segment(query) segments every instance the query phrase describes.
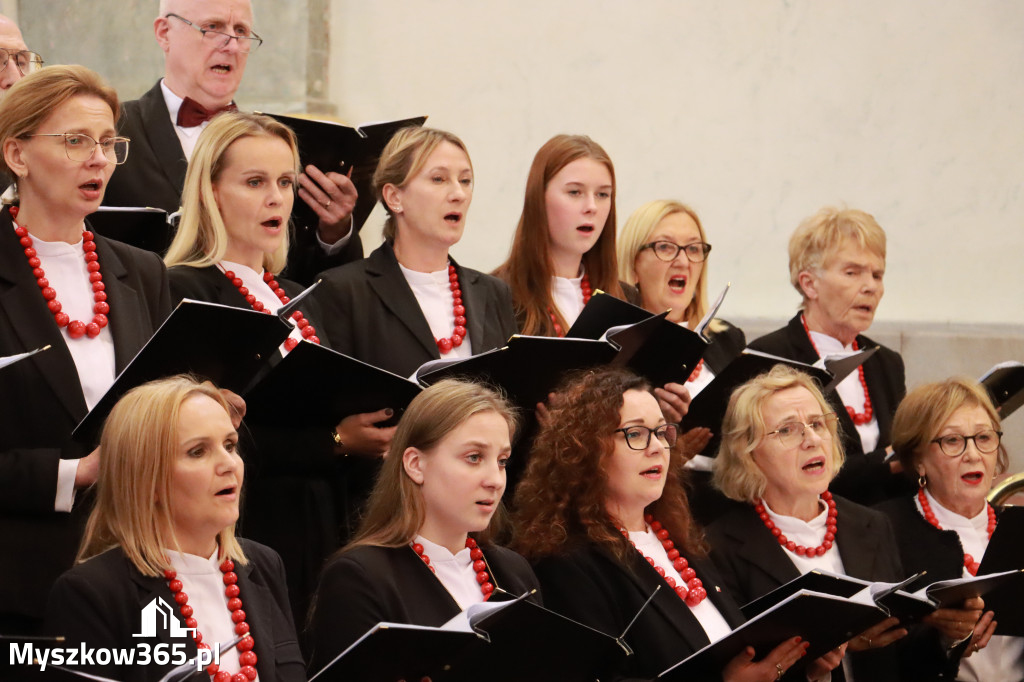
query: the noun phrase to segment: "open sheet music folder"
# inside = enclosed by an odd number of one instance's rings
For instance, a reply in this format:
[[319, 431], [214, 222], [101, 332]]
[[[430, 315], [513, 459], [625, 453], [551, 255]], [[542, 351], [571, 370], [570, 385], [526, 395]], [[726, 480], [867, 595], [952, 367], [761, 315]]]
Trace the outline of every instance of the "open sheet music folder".
[[394, 682], [399, 679], [416, 680], [428, 675], [433, 682], [476, 682], [482, 678], [492, 682], [568, 682], [593, 680], [617, 658], [630, 652], [619, 640], [564, 617], [521, 597], [515, 601], [482, 604], [497, 607], [474, 615], [468, 611], [458, 615], [466, 625], [456, 625], [451, 621], [440, 628], [390, 623], [379, 623], [310, 679], [317, 682]]

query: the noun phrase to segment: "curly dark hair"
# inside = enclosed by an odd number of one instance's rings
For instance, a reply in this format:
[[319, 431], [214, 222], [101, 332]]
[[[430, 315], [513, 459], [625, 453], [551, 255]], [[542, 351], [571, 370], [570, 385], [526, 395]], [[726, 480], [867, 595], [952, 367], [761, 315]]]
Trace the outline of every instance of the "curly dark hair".
[[[613, 429], [619, 423], [624, 393], [630, 390], [651, 391], [650, 383], [629, 371], [617, 367], [573, 373], [557, 389], [558, 398], [535, 439], [525, 474], [516, 491], [513, 548], [532, 560], [566, 551], [573, 546], [590, 543], [605, 547], [624, 564], [634, 549], [618, 529], [621, 524], [610, 516], [605, 504], [607, 477], [602, 463], [613, 451]], [[689, 556], [704, 556], [707, 551], [702, 534], [694, 525], [679, 472], [681, 468], [680, 454], [672, 451], [663, 495], [646, 509], [668, 530], [680, 551]]]

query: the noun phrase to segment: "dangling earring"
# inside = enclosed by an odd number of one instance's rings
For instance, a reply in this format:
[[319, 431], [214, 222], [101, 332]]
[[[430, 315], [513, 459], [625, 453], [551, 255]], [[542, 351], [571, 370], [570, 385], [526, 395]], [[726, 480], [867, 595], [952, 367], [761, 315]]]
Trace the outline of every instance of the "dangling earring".
[[920, 489], [924, 489], [927, 484], [927, 477], [923, 474], [919, 474], [917, 481]]

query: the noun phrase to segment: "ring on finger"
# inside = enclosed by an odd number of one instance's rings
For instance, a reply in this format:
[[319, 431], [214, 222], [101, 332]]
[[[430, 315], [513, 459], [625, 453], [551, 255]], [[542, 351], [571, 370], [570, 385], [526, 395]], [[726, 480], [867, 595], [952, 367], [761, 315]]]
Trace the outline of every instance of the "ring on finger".
[[332, 202], [332, 201], [329, 197], [326, 202], [322, 204], [325, 209], [328, 209], [330, 206]]
[[780, 663], [776, 663], [777, 675], [776, 680], [781, 680], [783, 676], [784, 672], [784, 668], [783, 667]]

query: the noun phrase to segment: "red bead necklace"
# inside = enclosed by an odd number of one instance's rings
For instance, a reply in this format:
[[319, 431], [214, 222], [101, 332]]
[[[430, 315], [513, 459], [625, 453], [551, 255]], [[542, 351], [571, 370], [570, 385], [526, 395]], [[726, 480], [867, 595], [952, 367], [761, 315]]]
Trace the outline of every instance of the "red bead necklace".
[[[238, 577], [234, 570], [234, 562], [227, 558], [220, 566], [226, 588], [225, 593], [229, 600], [226, 606], [231, 614], [231, 619], [235, 624], [234, 630], [237, 635], [245, 637], [236, 644], [239, 655], [240, 671], [233, 675], [225, 671], [219, 670], [219, 665], [213, 662], [205, 669], [215, 682], [249, 682], [257, 677], [256, 665], [257, 657], [253, 651], [254, 643], [240, 597], [240, 590], [237, 584]], [[193, 638], [198, 649], [209, 649], [210, 645], [202, 641], [202, 635], [198, 629], [198, 624], [193, 615], [193, 608], [188, 605], [188, 595], [182, 591], [184, 585], [177, 578], [176, 571], [168, 569], [163, 573], [175, 602], [179, 605], [181, 614], [185, 619], [185, 626], [194, 630]]]
[[441, 355], [447, 354], [454, 348], [461, 346], [467, 333], [466, 323], [467, 325], [466, 310], [463, 304], [462, 294], [457, 270], [454, 265], [449, 264], [448, 269], [450, 288], [453, 298], [454, 327], [452, 336], [448, 338], [434, 339]]
[[[487, 570], [487, 565], [483, 557], [483, 552], [478, 546], [477, 542], [471, 537], [467, 537], [465, 546], [470, 549], [470, 557], [473, 562], [473, 568], [476, 573], [476, 579], [482, 592], [484, 601], [487, 601], [494, 592], [495, 587]], [[430, 562], [429, 556], [425, 554], [423, 545], [419, 543], [412, 543], [412, 549], [423, 562], [432, 572], [436, 573], [436, 570]]]
[[805, 556], [809, 558], [816, 556], [823, 556], [828, 550], [832, 548], [837, 531], [837, 514], [836, 505], [830, 492], [826, 491], [819, 496], [826, 504], [828, 509], [826, 523], [826, 530], [822, 544], [817, 547], [805, 547], [801, 545], [797, 545], [786, 537], [770, 518], [762, 500], [755, 505], [755, 510], [765, 525], [775, 537], [782, 547], [801, 556]]
[[[269, 310], [245, 287], [242, 279], [236, 276], [234, 272], [225, 270], [224, 274], [238, 290], [254, 310], [271, 314]], [[296, 310], [291, 314], [291, 319], [295, 321], [297, 327], [304, 338], [316, 344], [321, 344], [314, 328], [301, 312]], [[279, 299], [283, 305], [287, 304], [290, 300], [285, 291], [280, 287], [273, 274], [266, 271], [263, 275], [264, 281]], [[299, 343], [296, 339], [288, 337], [284, 342], [286, 352], [291, 351]]]
[[629, 537], [628, 530], [621, 529], [622, 534], [679, 596], [690, 608], [694, 608], [707, 597], [707, 592], [694, 569], [690, 567], [686, 558], [682, 557], [669, 536], [669, 532], [649, 514], [644, 517], [645, 521], [655, 533], [664, 548], [673, 567], [687, 584], [679, 585], [673, 576], [667, 575], [665, 570], [661, 567], [656, 565], [654, 559], [644, 554]]
[[692, 382], [696, 380], [700, 375], [704, 365], [704, 361], [702, 358], [698, 363], [695, 368], [689, 376], [686, 382]]
[[[588, 275], [585, 272], [582, 277], [580, 286], [584, 304], [584, 306], [589, 302], [592, 296], [592, 288], [590, 284]], [[547, 311], [553, 324], [555, 336], [562, 337], [565, 335], [565, 331], [559, 323], [557, 317], [552, 309], [549, 307]]]
[[[918, 492], [918, 500], [921, 506], [926, 520], [937, 529], [943, 530], [940, 525], [931, 507], [923, 488], [920, 488]], [[973, 556], [964, 552], [964, 564], [965, 568], [972, 576], [976, 576], [981, 563], [976, 561]], [[990, 540], [997, 524], [996, 514], [993, 507], [986, 502], [988, 516], [987, 533]]]
[[[43, 296], [59, 328], [67, 327], [69, 338], [78, 339], [84, 336], [95, 338], [108, 323], [107, 315], [110, 309], [101, 273], [93, 232], [83, 231], [83, 249], [95, 304], [93, 308], [94, 316], [91, 322], [85, 323], [79, 320], [71, 320], [68, 314], [62, 311], [62, 305], [56, 298], [57, 294], [48, 282], [27, 228], [14, 222], [14, 229]], [[13, 205], [8, 208], [12, 221], [16, 221], [20, 208]]]
[[[870, 423], [873, 417], [873, 409], [864, 372], [863, 364], [858, 367], [858, 378], [863, 390], [864, 398], [864, 413], [857, 413], [853, 407], [845, 406], [846, 410], [854, 424], [860, 426]], [[820, 353], [815, 344], [805, 318], [801, 314], [801, 321], [813, 348], [820, 358]], [[852, 343], [853, 352], [858, 350], [858, 345], [855, 338]]]

